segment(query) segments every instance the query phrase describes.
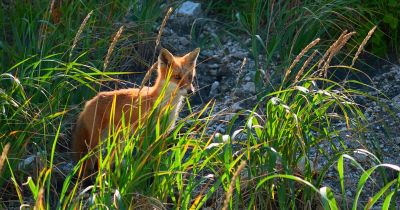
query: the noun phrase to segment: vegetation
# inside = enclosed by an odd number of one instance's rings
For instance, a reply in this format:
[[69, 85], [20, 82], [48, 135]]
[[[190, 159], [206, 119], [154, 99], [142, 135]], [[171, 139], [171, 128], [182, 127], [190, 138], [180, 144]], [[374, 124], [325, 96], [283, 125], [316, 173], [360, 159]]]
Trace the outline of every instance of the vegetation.
[[[331, 76], [332, 70], [357, 71], [352, 64], [363, 49], [377, 49], [376, 45], [386, 45], [376, 53], [398, 52], [398, 2], [389, 0], [387, 5], [374, 0], [361, 5], [356, 1], [327, 0], [323, 1], [240, 1], [216, 0], [203, 3], [221, 18], [226, 18], [226, 31], [240, 31], [250, 36], [252, 57], [260, 64], [254, 79], [258, 89], [258, 102], [253, 109], [240, 111], [232, 119], [225, 134], [208, 133], [209, 124], [218, 116], [213, 113], [214, 101], [208, 102], [197, 110], [187, 100], [189, 115], [178, 121], [172, 131], [166, 123], [169, 107], [163, 116], [155, 116], [131, 133], [129, 126], [110, 128], [109, 134], [96, 153], [100, 158], [99, 171], [88, 185], [78, 178], [83, 160], [74, 166], [68, 165], [68, 151], [69, 133], [83, 102], [100, 90], [109, 89], [110, 84], [129, 73], [121, 66], [132, 61], [142, 68], [151, 66], [153, 50], [158, 43], [156, 27], [160, 25], [169, 7], [178, 3], [164, 4], [161, 0], [138, 1], [45, 1], [39, 0], [20, 3], [16, 1], [3, 1], [0, 16], [1, 33], [0, 40], [0, 137], [1, 207], [34, 207], [38, 209], [85, 209], [89, 208], [138, 209], [198, 209], [205, 207], [220, 209], [314, 209], [320, 207], [327, 209], [369, 208], [379, 202], [383, 209], [396, 209], [398, 205], [398, 192], [400, 184], [400, 166], [382, 163], [370, 151], [349, 149], [333, 124], [338, 121], [345, 122], [349, 129], [358, 130], [366, 121], [361, 109], [353, 99], [358, 95], [369, 96], [360, 90], [352, 89], [353, 84], [369, 87], [356, 80], [334, 81]], [[355, 196], [347, 200], [345, 181], [345, 159], [362, 169]], [[360, 196], [374, 172], [386, 177], [389, 171], [396, 174], [393, 179], [380, 180], [379, 188], [366, 204]], [[365, 169], [350, 155], [354, 152], [361, 152], [375, 160], [373, 168]], [[340, 192], [336, 192], [323, 183], [332, 167], [339, 178]], [[262, 80], [270, 73], [281, 79], [272, 91]], [[279, 63], [274, 72], [263, 72], [273, 61]], [[315, 156], [326, 158], [330, 164], [319, 166]], [[113, 151], [117, 151], [113, 163], [110, 158]], [[360, 32], [358, 36], [343, 29]], [[124, 139], [124, 145], [118, 143], [119, 139]]]

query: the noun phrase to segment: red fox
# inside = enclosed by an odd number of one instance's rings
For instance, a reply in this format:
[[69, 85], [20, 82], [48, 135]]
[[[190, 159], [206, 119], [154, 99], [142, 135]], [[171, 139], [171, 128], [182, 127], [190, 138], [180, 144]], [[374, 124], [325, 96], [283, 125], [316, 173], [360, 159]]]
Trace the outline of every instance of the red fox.
[[[195, 68], [200, 49], [196, 48], [195, 50], [181, 57], [175, 56], [165, 49], [161, 49], [156, 65], [158, 65], [157, 72], [157, 77], [154, 86], [139, 89], [135, 88], [114, 90], [115, 91], [100, 92], [93, 98], [86, 102], [84, 109], [80, 114], [73, 132], [72, 143], [72, 150], [74, 159], [76, 162], [97, 146], [103, 135], [107, 133], [110, 121], [110, 113], [112, 113], [113, 126], [119, 126], [123, 124], [131, 126], [132, 131], [136, 129], [139, 118], [145, 121], [146, 114], [152, 109], [164, 88], [162, 101], [158, 106], [166, 106], [168, 102], [173, 107], [169, 119], [169, 123], [174, 124], [182, 103], [183, 98], [195, 91], [193, 84], [194, 77], [196, 72]], [[83, 166], [83, 177], [88, 176], [90, 172], [95, 172], [94, 166], [97, 161], [97, 157], [93, 156], [86, 160]], [[124, 122], [120, 121], [124, 118]]]

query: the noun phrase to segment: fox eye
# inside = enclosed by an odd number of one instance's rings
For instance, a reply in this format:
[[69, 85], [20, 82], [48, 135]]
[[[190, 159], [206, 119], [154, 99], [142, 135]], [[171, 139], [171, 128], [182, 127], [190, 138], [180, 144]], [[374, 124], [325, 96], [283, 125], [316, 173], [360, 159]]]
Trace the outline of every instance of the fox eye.
[[182, 79], [180, 75], [175, 75], [172, 77], [176, 80], [181, 80]]

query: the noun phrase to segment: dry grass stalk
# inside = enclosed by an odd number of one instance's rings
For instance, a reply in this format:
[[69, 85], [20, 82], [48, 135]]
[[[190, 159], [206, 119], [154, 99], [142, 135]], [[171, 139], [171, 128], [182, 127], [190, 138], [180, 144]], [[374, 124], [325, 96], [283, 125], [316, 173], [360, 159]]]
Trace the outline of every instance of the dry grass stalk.
[[166, 23], [170, 16], [172, 12], [172, 8], [170, 7], [167, 12], [167, 13], [164, 18], [160, 27], [157, 37], [156, 42], [156, 46], [154, 47], [158, 48], [157, 47], [160, 43], [161, 37], [163, 30], [165, 27]]
[[122, 33], [124, 27], [122, 26], [121, 26], [114, 37], [109, 48], [108, 47], [108, 51], [104, 62], [103, 71], [105, 71], [109, 63], [110, 58], [114, 48], [115, 48], [117, 42]]
[[[48, 27], [47, 26], [48, 23], [45, 21], [43, 21], [40, 26], [39, 30], [39, 34], [38, 47], [41, 49], [46, 37], [46, 32]], [[45, 13], [45, 20], [49, 20], [54, 10], [55, 0], [52, 0], [50, 3], [49, 13]]]
[[52, 0], [50, 6], [50, 12], [49, 10], [50, 14], [49, 12], [50, 16], [52, 15], [54, 10], [55, 0]]
[[375, 30], [376, 30], [377, 26], [374, 26], [368, 33], [367, 35], [362, 42], [357, 51], [352, 61], [351, 68], [355, 63], [355, 62], [364, 48], [364, 47], [368, 41], [371, 37]]
[[305, 69], [311, 61], [315, 56], [318, 51], [316, 50], [314, 50], [314, 51], [304, 63], [303, 65], [297, 74], [295, 78], [295, 83], [298, 82]]
[[226, 210], [228, 209], [229, 201], [232, 196], [235, 183], [237, 178], [246, 165], [247, 164], [246, 161], [242, 161], [237, 170], [232, 178], [231, 182], [229, 186], [229, 188], [226, 194], [226, 199], [225, 197], [224, 204], [222, 210]]
[[325, 62], [323, 67], [321, 71], [321, 75], [323, 72], [324, 77], [327, 78], [327, 71], [330, 63], [334, 55], [336, 55], [341, 49], [348, 41], [351, 37], [351, 36], [355, 34], [357, 32], [352, 32], [345, 34], [346, 35], [339, 37], [341, 38], [337, 40], [335, 47], [331, 50], [329, 55]]
[[140, 86], [138, 94], [141, 91], [144, 86], [149, 80], [153, 71], [156, 69], [157, 69], [158, 62], [155, 62], [148, 70], [145, 75], [142, 81]]
[[7, 157], [8, 152], [10, 148], [10, 143], [8, 143], [4, 146], [0, 159], [0, 171], [1, 173], [4, 166], [5, 161]]
[[[206, 183], [207, 184], [203, 186], [198, 194], [192, 203], [192, 205], [190, 209], [196, 209], [196, 208], [200, 202], [203, 197], [204, 194], [207, 189], [209, 189], [210, 184], [215, 180], [213, 179], [208, 179], [210, 180]], [[181, 197], [180, 199], [179, 197], [180, 201], [179, 199], [179, 205], [180, 203]]]
[[[245, 66], [247, 62], [247, 58], [245, 57], [242, 62], [241, 66], [237, 75], [236, 82], [236, 87], [237, 87], [238, 87], [239, 83], [242, 78], [243, 75], [242, 75], [244, 67]], [[231, 98], [235, 98], [235, 94], [237, 89], [238, 88], [235, 88], [232, 92], [231, 94]]]
[[83, 30], [86, 25], [88, 20], [91, 16], [93, 12], [93, 11], [94, 10], [90, 11], [84, 19], [80, 26], [78, 31], [74, 38], [74, 39], [70, 52], [69, 56], [71, 59], [72, 53], [73, 51], [76, 46], [77, 43], [79, 39], [81, 34], [82, 34]]
[[43, 210], [45, 209], [44, 200], [44, 188], [41, 188], [39, 191], [38, 196], [35, 203], [35, 208], [33, 209], [38, 210]]
[[319, 43], [320, 39], [321, 38], [318, 38], [316, 39], [310, 43], [297, 55], [295, 59], [287, 70], [285, 75], [284, 77], [284, 81], [285, 81], [291, 72], [292, 69], [309, 50], [317, 44]]
[[347, 34], [347, 30], [344, 30], [334, 43], [330, 46], [323, 56], [320, 60], [318, 66], [318, 68], [321, 68], [322, 64], [326, 61], [325, 60], [333, 49], [337, 46], [339, 42], [343, 37], [344, 36]]
[[[166, 23], [170, 16], [172, 12], [173, 11], [171, 7], [170, 7], [167, 12], [167, 13], [164, 18], [161, 25], [156, 39], [155, 52], [160, 43], [161, 37], [163, 30], [165, 27]], [[145, 76], [140, 86], [139, 91], [140, 93], [140, 91], [149, 80], [154, 70], [157, 66], [157, 62], [150, 67]]]

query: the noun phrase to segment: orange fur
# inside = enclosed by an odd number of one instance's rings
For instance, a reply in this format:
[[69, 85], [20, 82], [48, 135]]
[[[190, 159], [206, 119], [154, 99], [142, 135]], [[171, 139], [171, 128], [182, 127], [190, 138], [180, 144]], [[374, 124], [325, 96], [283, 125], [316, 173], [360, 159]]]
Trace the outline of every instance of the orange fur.
[[[160, 106], [164, 106], [168, 103], [173, 106], [173, 110], [170, 116], [170, 123], [174, 124], [182, 102], [182, 98], [188, 94], [193, 92], [194, 88], [192, 83], [195, 75], [195, 70], [196, 62], [200, 49], [198, 48], [182, 57], [173, 56], [167, 49], [161, 49], [158, 60], [157, 78], [153, 87], [143, 87], [142, 89], [130, 88], [104, 92], [100, 92], [93, 98], [86, 102], [84, 109], [80, 114], [73, 132], [72, 149], [74, 160], [77, 162], [90, 151], [94, 149], [99, 143], [104, 132], [109, 125], [110, 119], [110, 114], [114, 112], [113, 121], [113, 126], [119, 126], [122, 124], [121, 119], [123, 115], [125, 120], [125, 125], [129, 125], [135, 131], [139, 117], [145, 118], [147, 113], [152, 109], [156, 101], [159, 97], [164, 86], [166, 85], [166, 89]], [[98, 160], [93, 154], [85, 162], [83, 166], [83, 177], [88, 176], [90, 172], [95, 172], [94, 165]], [[171, 77], [168, 83], [166, 82], [169, 72]], [[114, 111], [112, 108], [114, 99], [115, 103]]]

